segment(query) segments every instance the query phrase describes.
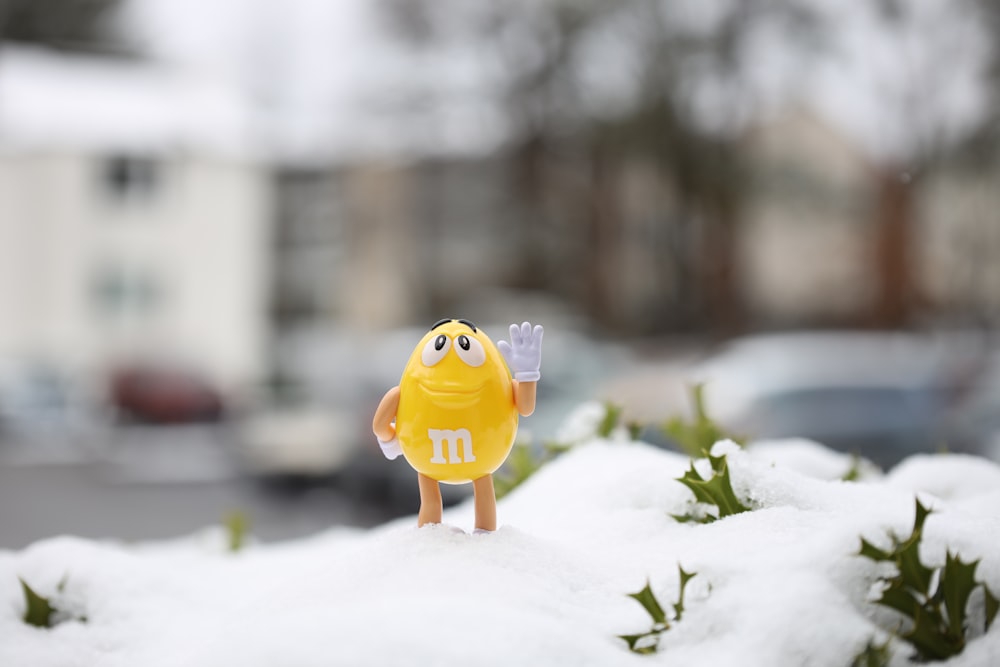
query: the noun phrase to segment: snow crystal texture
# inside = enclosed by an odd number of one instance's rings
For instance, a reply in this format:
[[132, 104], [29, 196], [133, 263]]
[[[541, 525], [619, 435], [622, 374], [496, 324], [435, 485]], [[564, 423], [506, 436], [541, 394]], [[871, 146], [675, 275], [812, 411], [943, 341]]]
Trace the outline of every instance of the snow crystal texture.
[[[609, 665], [692, 664], [721, 666], [846, 665], [872, 639], [882, 642], [898, 619], [870, 602], [881, 566], [857, 555], [861, 536], [878, 545], [889, 545], [889, 534], [909, 535], [916, 496], [935, 510], [926, 523], [922, 558], [939, 565], [947, 548], [980, 562], [978, 578], [1000, 593], [1000, 468], [984, 460], [951, 455], [913, 457], [883, 476], [868, 469], [857, 483], [838, 479], [852, 467], [850, 459], [806, 441], [762, 443], [745, 451], [721, 442], [715, 453], [727, 452], [735, 491], [753, 510], [705, 525], [677, 523], [670, 515], [684, 513], [693, 496], [676, 480], [689, 464], [687, 458], [640, 443], [591, 439], [550, 464], [499, 503], [500, 529], [494, 534], [471, 534], [472, 508], [467, 504], [446, 512], [446, 525], [417, 529], [412, 518], [367, 531], [336, 529], [296, 543], [254, 544], [234, 555], [203, 535], [164, 544], [124, 545], [62, 537], [39, 542], [19, 552], [0, 552], [0, 665], [7, 667], [239, 666], [243, 667], [355, 665]], [[617, 635], [648, 631], [650, 617], [627, 595], [648, 583], [665, 607], [677, 599], [679, 566], [698, 575], [688, 584], [685, 617], [662, 635], [656, 655], [633, 655]], [[26, 625], [19, 576], [41, 594], [54, 597], [69, 619], [47, 630]], [[979, 667], [1000, 664], [1000, 630], [995, 627], [947, 664]], [[908, 645], [893, 639], [893, 665], [909, 665]]]

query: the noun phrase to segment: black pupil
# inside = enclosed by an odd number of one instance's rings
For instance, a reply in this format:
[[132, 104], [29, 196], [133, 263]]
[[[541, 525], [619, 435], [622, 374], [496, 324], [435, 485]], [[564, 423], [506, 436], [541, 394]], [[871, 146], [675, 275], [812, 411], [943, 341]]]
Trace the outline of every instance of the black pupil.
[[466, 351], [470, 349], [470, 341], [466, 335], [459, 336], [457, 341], [459, 345], [462, 349]]
[[444, 346], [446, 342], [446, 336], [440, 334], [435, 340], [434, 346], [437, 351], [441, 350]]

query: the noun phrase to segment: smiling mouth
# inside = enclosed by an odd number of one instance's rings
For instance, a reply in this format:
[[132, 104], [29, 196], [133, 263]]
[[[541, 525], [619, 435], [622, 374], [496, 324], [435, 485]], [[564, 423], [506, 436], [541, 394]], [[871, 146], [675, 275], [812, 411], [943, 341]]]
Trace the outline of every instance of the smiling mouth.
[[418, 382], [421, 388], [430, 395], [438, 397], [451, 397], [468, 396], [477, 393], [482, 387], [484, 383], [471, 387], [464, 385], [459, 387], [455, 386], [433, 386], [422, 382]]

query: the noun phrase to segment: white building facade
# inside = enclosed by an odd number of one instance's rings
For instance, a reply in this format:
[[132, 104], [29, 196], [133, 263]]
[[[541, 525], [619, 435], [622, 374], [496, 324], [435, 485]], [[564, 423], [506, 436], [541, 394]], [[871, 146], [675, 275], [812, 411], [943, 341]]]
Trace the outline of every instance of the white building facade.
[[192, 82], [149, 65], [72, 59], [29, 51], [7, 49], [0, 60], [0, 357], [25, 359], [96, 377], [126, 364], [169, 365], [197, 373], [226, 392], [261, 380], [266, 371], [269, 318], [270, 253], [273, 187], [269, 169], [246, 149], [248, 119], [235, 98], [202, 82]]

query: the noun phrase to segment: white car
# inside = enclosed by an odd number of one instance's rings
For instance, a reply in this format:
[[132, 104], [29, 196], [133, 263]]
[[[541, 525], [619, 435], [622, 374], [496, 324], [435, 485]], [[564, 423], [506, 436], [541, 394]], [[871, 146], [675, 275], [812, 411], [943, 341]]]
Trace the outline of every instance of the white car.
[[274, 403], [251, 411], [236, 421], [236, 439], [240, 463], [248, 473], [261, 477], [286, 477], [319, 478], [330, 476], [346, 468], [357, 455], [361, 442], [354, 417], [331, 407], [302, 401]]

